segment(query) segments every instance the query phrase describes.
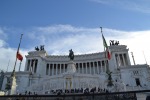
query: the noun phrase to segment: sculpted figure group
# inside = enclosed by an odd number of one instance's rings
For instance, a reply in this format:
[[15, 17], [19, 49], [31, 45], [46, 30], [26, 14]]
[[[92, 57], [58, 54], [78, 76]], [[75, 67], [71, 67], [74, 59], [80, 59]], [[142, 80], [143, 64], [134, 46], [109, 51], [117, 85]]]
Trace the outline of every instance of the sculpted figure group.
[[36, 52], [37, 51], [44, 51], [44, 45], [41, 45], [39, 49], [38, 45], [37, 47], [35, 47]]
[[113, 45], [119, 45], [119, 41], [111, 40], [110, 41], [110, 46]]

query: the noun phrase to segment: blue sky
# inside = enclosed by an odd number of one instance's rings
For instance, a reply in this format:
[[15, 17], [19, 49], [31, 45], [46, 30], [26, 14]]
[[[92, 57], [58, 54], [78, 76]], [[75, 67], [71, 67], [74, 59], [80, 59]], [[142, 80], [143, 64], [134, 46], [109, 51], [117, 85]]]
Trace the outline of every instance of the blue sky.
[[[99, 27], [103, 26], [103, 33], [108, 43], [110, 39], [119, 40], [121, 44], [128, 45], [129, 52], [134, 52], [136, 62], [140, 64], [144, 64], [145, 62], [143, 55], [143, 51], [149, 65], [150, 61], [150, 52], [149, 54], [150, 47], [146, 46], [150, 42], [149, 38], [150, 28], [150, 1], [148, 0], [87, 0], [0, 0], [0, 50], [1, 48], [0, 61], [1, 65], [0, 68], [5, 70], [8, 65], [9, 59], [10, 61], [9, 68], [8, 72], [12, 70], [12, 65], [14, 65], [15, 55], [18, 44], [20, 38], [20, 34], [24, 33], [21, 46], [21, 51], [24, 56], [28, 54], [26, 52], [34, 50], [34, 46], [44, 45], [49, 55], [50, 54], [61, 55], [68, 54], [68, 50], [72, 48], [76, 54], [81, 54], [99, 52], [103, 51], [102, 40]], [[21, 70], [24, 70], [25, 56], [24, 58]], [[132, 58], [131, 61], [132, 64]]]

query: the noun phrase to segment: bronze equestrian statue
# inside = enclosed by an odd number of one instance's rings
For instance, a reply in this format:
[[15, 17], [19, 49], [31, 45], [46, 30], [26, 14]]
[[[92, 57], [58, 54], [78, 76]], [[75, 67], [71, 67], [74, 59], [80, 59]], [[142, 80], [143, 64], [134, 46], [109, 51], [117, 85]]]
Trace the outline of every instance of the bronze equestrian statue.
[[69, 56], [67, 56], [71, 59], [69, 60], [74, 60], [74, 52], [71, 50], [73, 49], [69, 50]]

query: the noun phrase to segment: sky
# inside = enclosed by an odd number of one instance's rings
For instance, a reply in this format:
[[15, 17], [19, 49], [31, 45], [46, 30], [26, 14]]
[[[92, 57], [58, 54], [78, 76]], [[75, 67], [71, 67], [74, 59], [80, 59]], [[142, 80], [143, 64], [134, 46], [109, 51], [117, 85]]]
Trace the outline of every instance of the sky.
[[[103, 27], [103, 33], [108, 44], [109, 44], [109, 40], [119, 40], [121, 45], [127, 45], [127, 48], [129, 48], [129, 53], [131, 64], [133, 64], [131, 52], [133, 52], [136, 64], [150, 64], [150, 49], [149, 45], [150, 41], [149, 36], [150, 38], [150, 1], [148, 0], [0, 0], [0, 62], [0, 70], [8, 71], [12, 71], [14, 66], [16, 54], [21, 34], [23, 34], [22, 40], [20, 48], [20, 53], [24, 56], [21, 69], [23, 72], [26, 60], [25, 55], [28, 55], [28, 51], [34, 51], [35, 46], [45, 45], [45, 49], [49, 55], [67, 55], [70, 49], [74, 49], [73, 50], [75, 54], [86, 54], [90, 53], [103, 52], [103, 46], [100, 27]], [[16, 69], [18, 72], [19, 61], [17, 63]]]

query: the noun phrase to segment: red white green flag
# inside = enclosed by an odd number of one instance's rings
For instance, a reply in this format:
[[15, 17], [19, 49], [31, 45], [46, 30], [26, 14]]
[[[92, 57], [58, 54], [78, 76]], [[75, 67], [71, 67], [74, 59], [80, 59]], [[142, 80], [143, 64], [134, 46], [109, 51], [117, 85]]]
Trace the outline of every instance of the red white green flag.
[[102, 36], [104, 48], [107, 48], [105, 49], [107, 57], [110, 61], [111, 57], [111, 54], [108, 47], [107, 43], [102, 33]]

